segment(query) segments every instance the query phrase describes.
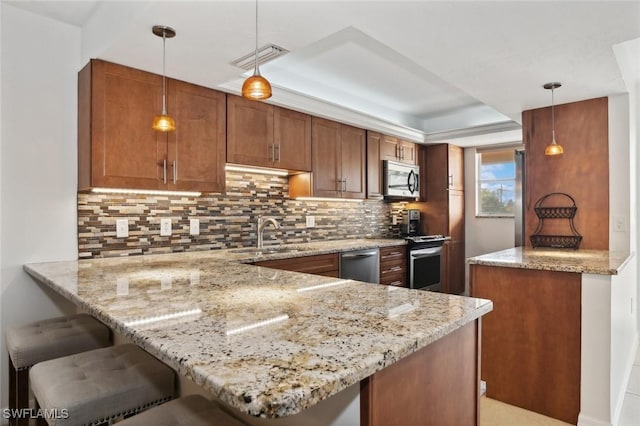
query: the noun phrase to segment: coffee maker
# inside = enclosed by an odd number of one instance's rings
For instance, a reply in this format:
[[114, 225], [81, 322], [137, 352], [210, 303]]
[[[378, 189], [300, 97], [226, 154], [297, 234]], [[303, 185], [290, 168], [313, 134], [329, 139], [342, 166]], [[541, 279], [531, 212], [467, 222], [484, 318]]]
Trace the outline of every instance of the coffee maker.
[[403, 236], [415, 236], [420, 234], [420, 210], [416, 209], [406, 209], [403, 213], [403, 220], [402, 224], [401, 229]]

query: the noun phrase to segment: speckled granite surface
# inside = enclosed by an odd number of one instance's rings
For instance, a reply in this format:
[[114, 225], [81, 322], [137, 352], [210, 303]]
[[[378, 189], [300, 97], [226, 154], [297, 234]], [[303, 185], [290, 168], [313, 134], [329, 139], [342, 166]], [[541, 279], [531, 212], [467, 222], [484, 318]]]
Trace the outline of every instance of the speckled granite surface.
[[517, 268], [592, 274], [615, 275], [625, 266], [630, 257], [629, 252], [620, 252], [600, 250], [577, 250], [565, 249], [516, 247], [467, 259], [467, 263], [472, 264]]
[[[272, 269], [238, 263], [254, 257], [228, 251], [205, 251], [185, 253], [33, 264], [24, 265], [27, 272], [145, 349], [225, 402], [252, 416], [279, 417], [294, 414], [361, 380], [492, 310], [491, 301], [378, 285]], [[314, 243], [312, 253], [403, 243], [398, 241], [349, 240], [345, 242]], [[259, 258], [264, 259], [285, 256], [276, 254]]]

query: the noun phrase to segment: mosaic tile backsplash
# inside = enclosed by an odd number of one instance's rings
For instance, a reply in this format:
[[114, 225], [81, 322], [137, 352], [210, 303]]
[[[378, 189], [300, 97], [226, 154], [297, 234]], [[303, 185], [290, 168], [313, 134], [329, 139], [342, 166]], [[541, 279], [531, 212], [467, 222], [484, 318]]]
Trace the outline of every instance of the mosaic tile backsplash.
[[[275, 217], [281, 228], [276, 231], [270, 224], [264, 231], [264, 244], [301, 243], [322, 240], [357, 238], [386, 238], [399, 236], [399, 226], [391, 224], [391, 215], [400, 213], [405, 203], [389, 203], [381, 201], [367, 200], [359, 203], [335, 201], [296, 201], [288, 198], [288, 179], [283, 177], [227, 171], [226, 194], [209, 194], [199, 197], [158, 195], [109, 194], [78, 193], [78, 246], [80, 258], [92, 258], [255, 246], [257, 242], [256, 223], [259, 215]], [[116, 220], [127, 218], [129, 223], [129, 236], [125, 238], [116, 238]], [[161, 218], [172, 218], [172, 236], [160, 236], [160, 222]], [[200, 219], [200, 235], [189, 235], [189, 219]], [[315, 228], [306, 228], [306, 215], [315, 216]]]

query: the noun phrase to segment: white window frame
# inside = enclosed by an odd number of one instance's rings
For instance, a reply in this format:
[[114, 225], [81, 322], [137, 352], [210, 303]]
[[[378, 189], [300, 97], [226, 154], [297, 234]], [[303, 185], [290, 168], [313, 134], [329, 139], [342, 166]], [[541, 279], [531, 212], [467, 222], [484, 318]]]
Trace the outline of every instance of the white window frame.
[[497, 183], [502, 181], [512, 183], [515, 190], [516, 178], [515, 168], [513, 178], [500, 178], [502, 179], [481, 180], [480, 173], [482, 154], [490, 152], [511, 151], [515, 153], [515, 149], [523, 147], [519, 144], [510, 144], [508, 145], [496, 146], [476, 149], [475, 158], [475, 167], [476, 171], [475, 178], [475, 191], [476, 195], [475, 206], [475, 214], [476, 218], [514, 218], [514, 213], [493, 213], [481, 212], [481, 187], [483, 183], [491, 182], [495, 182]]

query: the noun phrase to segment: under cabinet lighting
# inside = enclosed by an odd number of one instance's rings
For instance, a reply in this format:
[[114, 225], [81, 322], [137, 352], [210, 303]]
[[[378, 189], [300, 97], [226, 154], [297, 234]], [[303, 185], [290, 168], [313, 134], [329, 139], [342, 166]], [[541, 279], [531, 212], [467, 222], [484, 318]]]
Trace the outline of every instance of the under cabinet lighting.
[[301, 201], [309, 201], [313, 202], [314, 201], [337, 202], [350, 202], [359, 203], [364, 201], [360, 199], [342, 198], [319, 197], [298, 197], [294, 200]]
[[229, 171], [246, 172], [251, 173], [272, 175], [281, 176], [286, 176], [289, 174], [287, 170], [279, 169], [271, 169], [256, 167], [239, 166], [230, 164], [225, 165], [225, 170]]
[[198, 197], [202, 195], [202, 192], [184, 191], [176, 191], [154, 190], [129, 189], [119, 188], [94, 188], [90, 191], [93, 193], [114, 194], [125, 194], [148, 195], [164, 195], [187, 196]]

